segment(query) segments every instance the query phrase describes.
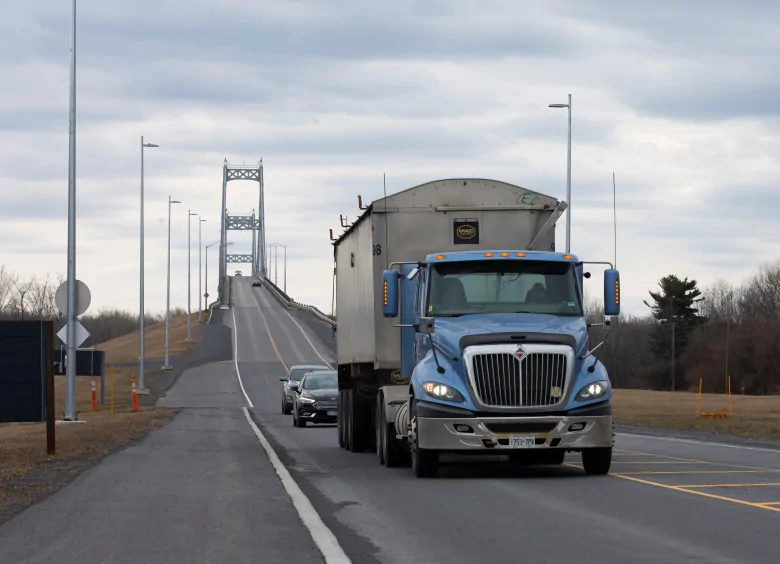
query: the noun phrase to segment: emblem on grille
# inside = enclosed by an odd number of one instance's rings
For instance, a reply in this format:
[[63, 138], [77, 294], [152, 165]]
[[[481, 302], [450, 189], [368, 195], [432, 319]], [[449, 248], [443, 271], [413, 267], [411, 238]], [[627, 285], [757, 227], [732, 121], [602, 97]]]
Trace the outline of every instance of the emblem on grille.
[[522, 347], [518, 347], [514, 354], [518, 359], [522, 359], [524, 357], [525, 353]]

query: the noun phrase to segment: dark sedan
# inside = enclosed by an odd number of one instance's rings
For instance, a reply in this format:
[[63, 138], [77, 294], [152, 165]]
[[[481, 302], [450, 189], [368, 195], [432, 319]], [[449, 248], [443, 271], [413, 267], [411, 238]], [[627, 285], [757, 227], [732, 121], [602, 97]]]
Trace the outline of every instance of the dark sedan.
[[336, 371], [318, 371], [305, 374], [296, 391], [293, 408], [293, 424], [297, 427], [305, 427], [309, 422], [316, 423], [336, 423], [338, 414], [338, 380]]
[[291, 414], [299, 383], [304, 376], [308, 372], [330, 371], [330, 367], [323, 365], [293, 365], [289, 370], [287, 375], [278, 379], [283, 382], [282, 395], [282, 414]]

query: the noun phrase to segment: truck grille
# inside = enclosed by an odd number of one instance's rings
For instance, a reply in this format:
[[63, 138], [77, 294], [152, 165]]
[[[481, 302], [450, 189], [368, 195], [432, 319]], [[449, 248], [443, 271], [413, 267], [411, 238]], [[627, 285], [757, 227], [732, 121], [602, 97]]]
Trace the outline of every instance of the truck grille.
[[563, 399], [563, 391], [566, 383], [567, 365], [567, 356], [559, 353], [527, 353], [520, 358], [510, 353], [492, 353], [488, 354], [478, 354], [473, 357], [473, 370], [477, 396], [484, 405], [502, 407], [539, 407], [555, 405]]

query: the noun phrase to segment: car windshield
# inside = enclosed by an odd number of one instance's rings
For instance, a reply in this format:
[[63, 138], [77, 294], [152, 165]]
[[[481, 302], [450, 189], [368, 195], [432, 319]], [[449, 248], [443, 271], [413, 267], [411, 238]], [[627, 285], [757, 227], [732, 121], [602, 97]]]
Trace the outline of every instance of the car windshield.
[[328, 389], [334, 389], [338, 388], [337, 374], [334, 372], [325, 372], [323, 373], [315, 373], [307, 375], [302, 384], [302, 388], [307, 390]]
[[288, 378], [290, 382], [299, 382], [303, 377], [307, 373], [316, 371], [321, 370], [327, 370], [327, 367], [313, 367], [308, 367], [292, 368]]
[[537, 313], [561, 316], [582, 316], [582, 307], [575, 282], [575, 273], [572, 263], [520, 260], [487, 260], [483, 261], [445, 262], [433, 265], [429, 291], [428, 314], [435, 317], [458, 316], [467, 314], [490, 313]]

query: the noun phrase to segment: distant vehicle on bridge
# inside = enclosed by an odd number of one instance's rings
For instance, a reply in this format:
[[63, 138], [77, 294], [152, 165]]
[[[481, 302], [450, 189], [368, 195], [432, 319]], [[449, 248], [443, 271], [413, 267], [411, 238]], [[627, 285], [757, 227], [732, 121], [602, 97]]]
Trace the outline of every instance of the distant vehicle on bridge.
[[[391, 467], [410, 463], [417, 477], [435, 476], [441, 453], [503, 454], [518, 462], [561, 464], [567, 451], [580, 452], [586, 474], [605, 474], [610, 470], [613, 446], [611, 388], [606, 368], [593, 353], [602, 345], [591, 347], [582, 303], [586, 260], [555, 250], [555, 223], [568, 206], [552, 197], [500, 181], [476, 179], [450, 179], [426, 183], [376, 201], [334, 242], [336, 266], [337, 349], [339, 400], [339, 445], [354, 452], [375, 449], [380, 463]], [[619, 273], [608, 263], [604, 275], [604, 328], [614, 330], [619, 312]]]
[[235, 276], [242, 276], [242, 271], [238, 270], [235, 272]]

